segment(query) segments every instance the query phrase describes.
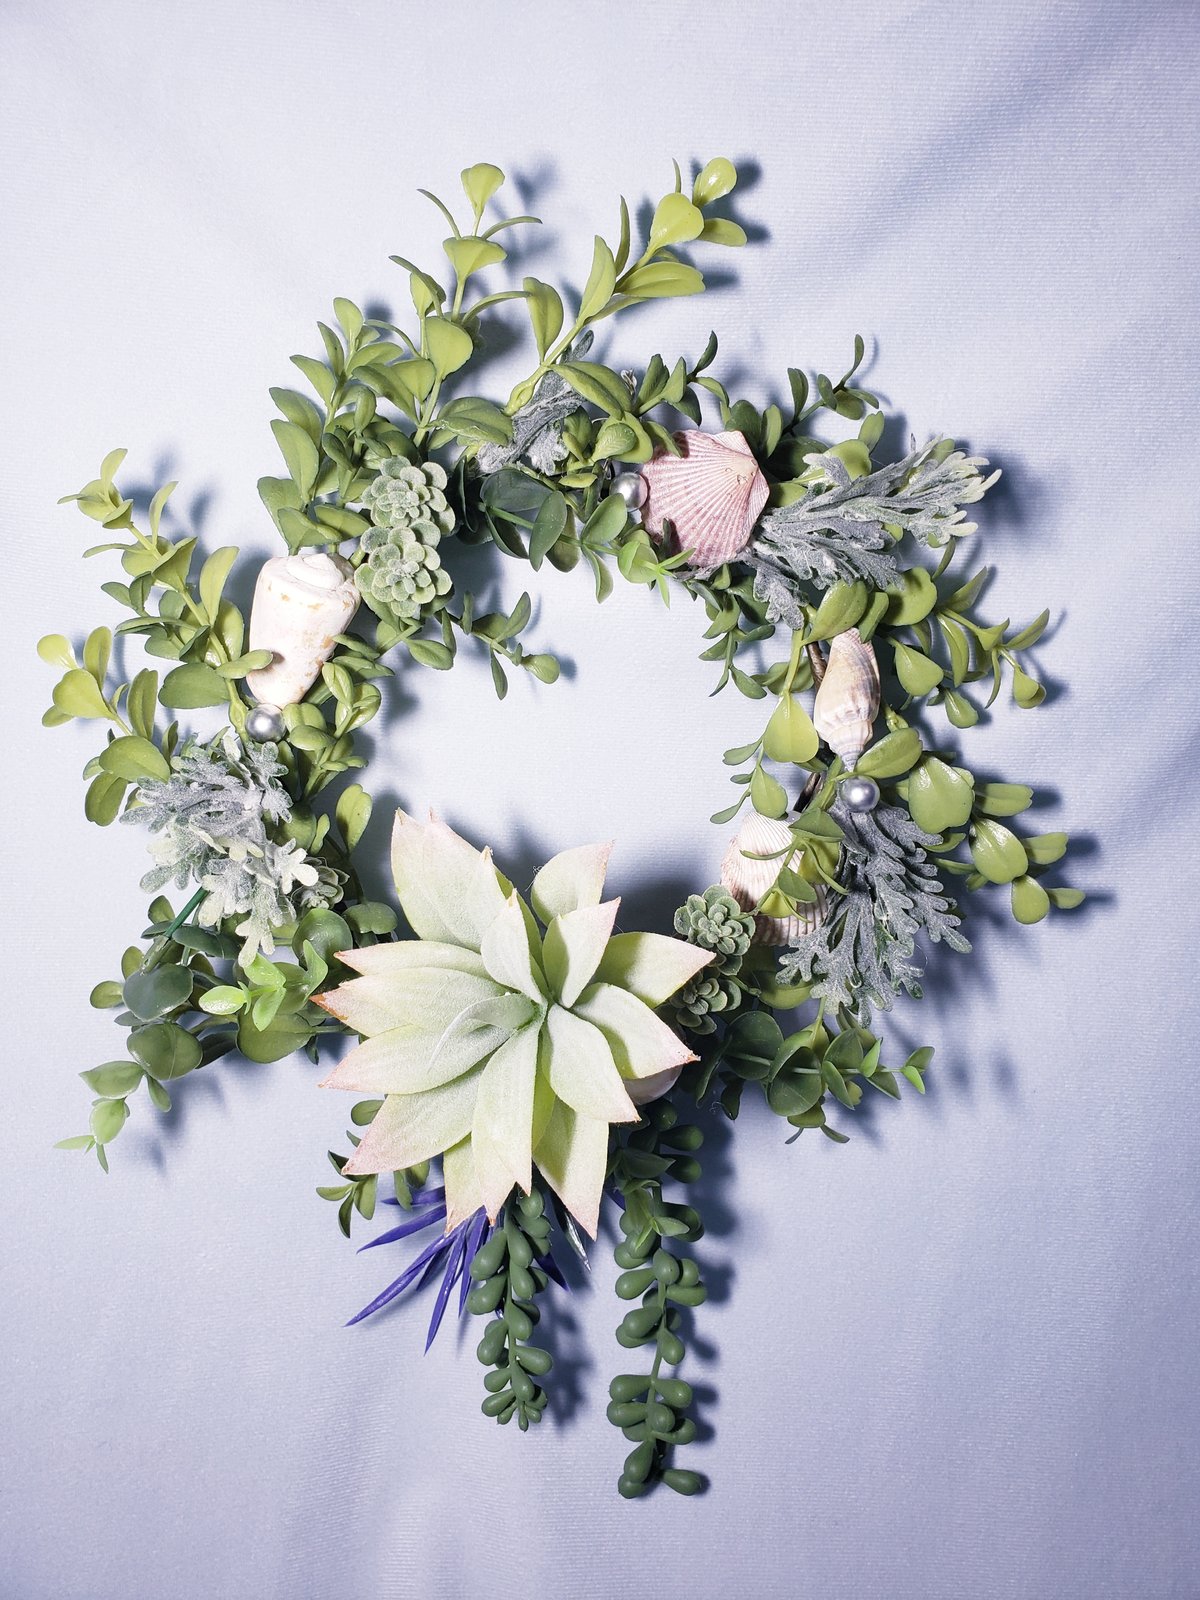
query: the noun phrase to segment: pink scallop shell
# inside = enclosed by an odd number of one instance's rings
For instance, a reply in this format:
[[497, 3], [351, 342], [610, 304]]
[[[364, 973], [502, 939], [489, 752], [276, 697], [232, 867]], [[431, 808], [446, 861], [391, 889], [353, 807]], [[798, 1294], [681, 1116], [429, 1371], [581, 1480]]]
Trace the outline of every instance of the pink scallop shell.
[[642, 511], [643, 524], [650, 533], [661, 533], [667, 519], [674, 525], [680, 548], [691, 552], [690, 565], [708, 571], [734, 558], [747, 546], [770, 491], [744, 436], [735, 430], [711, 434], [698, 430], [687, 430], [675, 435], [682, 452], [678, 457], [665, 452], [655, 456], [642, 470], [648, 496]]

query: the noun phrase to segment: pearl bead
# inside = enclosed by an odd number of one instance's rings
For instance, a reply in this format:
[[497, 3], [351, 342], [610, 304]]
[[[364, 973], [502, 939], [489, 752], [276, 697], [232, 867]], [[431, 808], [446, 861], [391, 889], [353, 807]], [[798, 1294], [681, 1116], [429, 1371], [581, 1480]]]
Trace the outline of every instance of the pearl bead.
[[641, 474], [636, 472], [625, 472], [615, 477], [611, 486], [611, 492], [621, 498], [630, 510], [639, 510], [644, 504], [647, 497], [647, 485]]
[[880, 793], [877, 783], [869, 777], [852, 775], [841, 784], [840, 793], [849, 808], [857, 812], [867, 812], [873, 810], [879, 801]]
[[279, 708], [265, 702], [254, 707], [247, 716], [245, 725], [247, 736], [258, 742], [275, 742], [281, 738], [285, 730], [283, 714]]

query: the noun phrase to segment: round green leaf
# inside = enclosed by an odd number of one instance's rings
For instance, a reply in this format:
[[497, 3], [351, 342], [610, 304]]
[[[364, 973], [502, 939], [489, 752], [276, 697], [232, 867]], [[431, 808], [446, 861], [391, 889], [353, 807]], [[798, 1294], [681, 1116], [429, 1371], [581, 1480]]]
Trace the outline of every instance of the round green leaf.
[[757, 766], [751, 779], [750, 788], [750, 796], [753, 807], [761, 816], [775, 818], [782, 817], [788, 808], [788, 797], [781, 784], [761, 767]]
[[914, 648], [897, 641], [894, 646], [896, 674], [902, 686], [910, 695], [925, 696], [941, 683], [943, 675], [941, 667], [934, 661]]
[[162, 705], [175, 709], [189, 709], [226, 704], [230, 687], [214, 669], [201, 663], [189, 663], [171, 670], [163, 680], [159, 695]]
[[664, 197], [656, 208], [650, 231], [649, 249], [655, 251], [671, 245], [688, 242], [697, 238], [703, 230], [704, 218], [697, 205], [682, 194], [673, 193]]
[[69, 670], [76, 666], [73, 649], [66, 637], [60, 634], [49, 634], [39, 640], [36, 647], [39, 657], [49, 665]]
[[164, 781], [170, 777], [170, 765], [162, 753], [150, 740], [137, 736], [124, 736], [113, 740], [99, 756], [99, 764], [105, 772], [130, 780], [152, 778]]
[[878, 779], [894, 777], [908, 771], [920, 757], [922, 749], [920, 738], [915, 729], [903, 728], [886, 735], [859, 757], [854, 770], [860, 774]]
[[997, 884], [1010, 882], [1024, 874], [1028, 866], [1028, 855], [1020, 839], [1000, 823], [981, 818], [972, 829], [970, 851], [976, 868], [986, 880]]
[[974, 802], [973, 784], [957, 770], [934, 756], [927, 756], [912, 772], [908, 780], [908, 803], [914, 822], [930, 834], [941, 834], [952, 828], [962, 826], [969, 820]]
[[219, 985], [205, 992], [201, 997], [199, 1003], [201, 1009], [208, 1014], [218, 1016], [231, 1016], [241, 1010], [247, 999], [245, 992], [239, 987], [231, 985]]
[[937, 590], [929, 573], [923, 568], [913, 568], [906, 571], [899, 586], [889, 590], [888, 622], [896, 626], [912, 624], [923, 620], [933, 609], [937, 602]]
[[816, 755], [820, 742], [820, 738], [808, 712], [796, 696], [788, 693], [781, 698], [767, 725], [764, 737], [764, 752], [770, 760], [799, 764], [810, 760]]
[[143, 1069], [134, 1062], [121, 1060], [106, 1063], [97, 1068], [82, 1072], [80, 1076], [96, 1095], [106, 1098], [122, 1098], [135, 1090], [142, 1079]]
[[340, 953], [352, 949], [354, 945], [353, 932], [344, 918], [327, 908], [314, 908], [305, 914], [298, 925], [291, 945], [296, 952], [302, 951], [305, 941], [310, 942], [321, 957], [327, 962]]
[[104, 1144], [115, 1138], [122, 1130], [129, 1115], [127, 1103], [122, 1099], [104, 1099], [92, 1107], [90, 1122], [91, 1133], [98, 1144]]
[[89, 672], [82, 668], [71, 668], [54, 688], [52, 699], [56, 709], [67, 716], [88, 719], [110, 718], [111, 713], [95, 680]]
[[312, 1034], [312, 1027], [293, 1015], [284, 1013], [276, 1016], [267, 1028], [259, 1029], [248, 1016], [243, 1015], [238, 1029], [238, 1046], [244, 1056], [253, 1062], [268, 1063], [282, 1059], [304, 1046]]
[[1012, 883], [1011, 902], [1013, 915], [1019, 923], [1032, 924], [1042, 920], [1048, 913], [1050, 906], [1049, 894], [1036, 879], [1027, 875], [1016, 878]]
[[175, 1023], [159, 1022], [135, 1029], [131, 1034], [129, 1047], [131, 1052], [151, 1076], [160, 1081], [165, 1081], [179, 1077], [201, 1065], [202, 1053], [198, 1039]]
[[703, 207], [725, 196], [735, 188], [737, 181], [737, 172], [732, 162], [725, 158], [718, 157], [706, 163], [694, 181], [692, 199], [696, 206]]
[[193, 973], [187, 968], [177, 965], [162, 965], [147, 971], [134, 972], [125, 982], [123, 993], [125, 1004], [136, 1016], [145, 1021], [151, 1021], [176, 1009], [190, 999], [193, 985]]
[[425, 350], [432, 363], [438, 377], [444, 377], [460, 369], [470, 358], [474, 348], [471, 336], [465, 329], [445, 318], [429, 316], [424, 323]]

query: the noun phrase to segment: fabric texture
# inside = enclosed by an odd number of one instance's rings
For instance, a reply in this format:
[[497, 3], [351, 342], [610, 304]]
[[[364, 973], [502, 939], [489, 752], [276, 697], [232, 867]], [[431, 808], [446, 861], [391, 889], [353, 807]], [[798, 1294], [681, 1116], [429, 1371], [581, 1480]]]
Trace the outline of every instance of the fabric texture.
[[[1199, 1583], [1200, 1082], [1195, 1071], [1196, 548], [1198, 33], [1192, 4], [1101, 0], [705, 6], [416, 5], [10, 0], [0, 16], [4, 542], [6, 1080], [0, 1414], [0, 1596], [12, 1600], [293, 1600], [329, 1596], [603, 1600], [644, 1587], [664, 1596], [919, 1600], [1183, 1600]], [[498, 161], [549, 225], [516, 269], [583, 282], [596, 230], [616, 229], [616, 197], [661, 193], [671, 166], [721, 153], [748, 172], [735, 209], [755, 241], [712, 265], [713, 294], [642, 310], [601, 351], [618, 369], [658, 351], [696, 355], [717, 326], [720, 373], [760, 402], [784, 392], [786, 364], [844, 371], [856, 331], [873, 342], [867, 381], [888, 399], [894, 455], [942, 430], [1004, 470], [977, 516], [995, 617], [1054, 616], [1038, 658], [1052, 695], [1033, 713], [1003, 704], [964, 744], [977, 771], [1039, 786], [1038, 825], [1078, 833], [1064, 876], [1094, 894], [1084, 911], [1018, 931], [996, 899], [967, 925], [975, 956], [936, 952], [925, 1000], [887, 1021], [892, 1054], [934, 1043], [929, 1095], [842, 1121], [853, 1142], [784, 1141], [779, 1124], [753, 1109], [706, 1147], [704, 1262], [715, 1288], [685, 1373], [701, 1392], [707, 1497], [624, 1503], [614, 1493], [623, 1442], [603, 1418], [609, 1377], [620, 1369], [609, 1248], [595, 1250], [594, 1284], [556, 1305], [551, 1415], [528, 1437], [484, 1419], [476, 1324], [421, 1353], [428, 1303], [342, 1327], [408, 1260], [396, 1246], [357, 1256], [316, 1194], [351, 1107], [301, 1058], [266, 1067], [229, 1061], [183, 1085], [170, 1120], [139, 1104], [104, 1177], [91, 1160], [48, 1148], [86, 1125], [88, 1095], [75, 1074], [113, 1057], [118, 1035], [86, 997], [144, 925], [144, 836], [85, 824], [79, 775], [95, 734], [38, 726], [54, 674], [33, 656], [37, 636], [113, 620], [89, 524], [57, 501], [123, 444], [131, 485], [179, 477], [176, 505], [207, 543], [278, 553], [254, 483], [277, 468], [268, 397], [338, 294], [400, 310], [407, 286], [388, 254], [433, 259], [445, 227], [416, 186], [449, 195], [470, 161]], [[625, 926], [669, 930], [673, 908], [714, 880], [728, 833], [706, 821], [728, 798], [721, 751], [757, 735], [761, 710], [730, 693], [711, 700], [698, 609], [624, 587], [597, 609], [587, 579], [464, 551], [456, 570], [493, 603], [533, 591], [532, 648], [562, 650], [569, 667], [554, 687], [521, 681], [501, 707], [470, 651], [452, 673], [406, 672], [372, 735], [379, 891], [390, 802], [436, 808], [526, 887], [536, 863], [572, 844], [615, 838], [610, 880]], [[502, 351], [487, 376], [501, 394], [524, 352]]]

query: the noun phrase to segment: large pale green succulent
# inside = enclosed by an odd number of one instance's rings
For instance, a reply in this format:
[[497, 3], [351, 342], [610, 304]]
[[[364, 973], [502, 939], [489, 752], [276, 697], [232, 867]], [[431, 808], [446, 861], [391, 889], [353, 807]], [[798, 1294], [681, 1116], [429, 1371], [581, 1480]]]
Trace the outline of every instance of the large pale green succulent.
[[693, 1054], [654, 1010], [713, 959], [712, 954], [675, 938], [645, 933], [612, 933], [619, 901], [601, 901], [610, 845], [585, 846], [558, 854], [539, 871], [531, 887], [532, 910], [494, 866], [489, 850], [478, 851], [436, 818], [424, 823], [397, 812], [391, 858], [397, 895], [417, 939], [346, 951], [342, 959], [361, 975], [317, 999], [363, 1038], [324, 1084], [387, 1097], [346, 1168], [350, 1174], [398, 1170], [442, 1154], [450, 1228], [482, 1206], [493, 1220], [515, 1185], [528, 1192], [535, 1164], [582, 1226], [594, 1236], [606, 1170], [610, 1125], [637, 1120], [637, 1103], [661, 1089]]

